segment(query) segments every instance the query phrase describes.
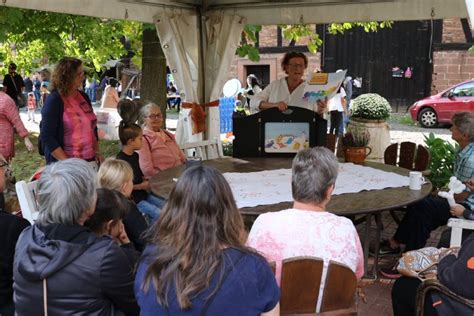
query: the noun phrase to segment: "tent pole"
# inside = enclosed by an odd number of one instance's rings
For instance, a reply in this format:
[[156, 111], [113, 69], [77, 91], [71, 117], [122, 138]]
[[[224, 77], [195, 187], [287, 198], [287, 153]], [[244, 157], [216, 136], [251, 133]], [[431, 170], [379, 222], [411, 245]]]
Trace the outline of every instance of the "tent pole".
[[200, 99], [201, 104], [206, 102], [206, 72], [205, 57], [207, 52], [206, 47], [207, 43], [206, 42], [207, 37], [206, 30], [205, 21], [205, 17], [202, 12], [202, 8], [198, 8], [198, 14], [199, 40], [199, 59], [200, 65], [199, 70], [200, 68], [200, 88], [201, 92]]

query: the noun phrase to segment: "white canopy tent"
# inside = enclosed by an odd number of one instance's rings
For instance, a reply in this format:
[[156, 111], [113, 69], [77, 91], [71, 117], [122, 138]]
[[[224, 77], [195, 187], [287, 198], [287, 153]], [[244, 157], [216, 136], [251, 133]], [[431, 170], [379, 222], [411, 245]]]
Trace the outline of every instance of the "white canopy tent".
[[[184, 100], [190, 102], [205, 103], [219, 98], [225, 80], [243, 28], [247, 24], [277, 24], [318, 23], [395, 20], [439, 19], [457, 17], [464, 18], [469, 16], [467, 7], [473, 4], [474, 0], [281, 0], [181, 0], [175, 1], [161, 0], [3, 0], [3, 5], [22, 8], [115, 19], [128, 19], [155, 24], [167, 60], [179, 87], [184, 91]], [[201, 140], [202, 135], [192, 135], [190, 121], [187, 117], [190, 110], [186, 110], [181, 114], [177, 134], [178, 142]], [[207, 138], [219, 137], [219, 113], [217, 108], [208, 108]]]

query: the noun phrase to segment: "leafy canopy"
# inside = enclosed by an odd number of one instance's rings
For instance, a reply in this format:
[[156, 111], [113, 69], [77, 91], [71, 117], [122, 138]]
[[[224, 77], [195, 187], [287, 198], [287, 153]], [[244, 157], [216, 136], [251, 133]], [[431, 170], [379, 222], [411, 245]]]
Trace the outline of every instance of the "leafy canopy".
[[[103, 19], [97, 18], [6, 7], [0, 7], [0, 48], [0, 58], [6, 65], [13, 60], [22, 69], [32, 69], [46, 63], [54, 63], [64, 56], [72, 56], [83, 59], [86, 65], [98, 71], [107, 60], [116, 59], [127, 54], [121, 41], [122, 37], [126, 36], [129, 40], [135, 53], [141, 54], [142, 23], [129, 21]], [[5, 73], [6, 69], [2, 67], [1, 72]]]

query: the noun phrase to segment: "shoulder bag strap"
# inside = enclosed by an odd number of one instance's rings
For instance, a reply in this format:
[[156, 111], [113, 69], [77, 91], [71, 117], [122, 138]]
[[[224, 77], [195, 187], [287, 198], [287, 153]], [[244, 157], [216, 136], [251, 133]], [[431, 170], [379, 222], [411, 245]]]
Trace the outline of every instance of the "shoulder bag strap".
[[18, 89], [15, 82], [15, 76], [10, 75], [10, 78], [14, 86], [17, 93], [17, 94], [21, 93], [18, 91]]
[[229, 269], [227, 269], [227, 270], [217, 285], [215, 290], [212, 296], [207, 299], [201, 311], [200, 316], [205, 316], [209, 307], [212, 303], [215, 297], [218, 293], [222, 285], [228, 276], [244, 257], [244, 253], [240, 253], [240, 254], [239, 258], [235, 261], [235, 263], [231, 261], [231, 265]]

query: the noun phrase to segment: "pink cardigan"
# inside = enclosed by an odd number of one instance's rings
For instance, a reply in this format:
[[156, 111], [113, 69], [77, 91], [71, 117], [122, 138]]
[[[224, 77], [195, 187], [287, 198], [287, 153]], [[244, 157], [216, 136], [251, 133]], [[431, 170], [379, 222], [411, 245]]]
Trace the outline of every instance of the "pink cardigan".
[[0, 153], [8, 162], [14, 155], [14, 135], [15, 129], [21, 138], [27, 137], [28, 133], [22, 122], [14, 101], [5, 93], [0, 91]]
[[140, 167], [145, 177], [149, 178], [157, 174], [159, 171], [174, 167], [183, 164], [186, 160], [185, 156], [177, 144], [173, 135], [170, 132], [163, 130], [167, 136], [167, 140], [163, 142], [156, 132], [144, 127], [143, 134], [144, 139], [142, 148], [138, 150]]

